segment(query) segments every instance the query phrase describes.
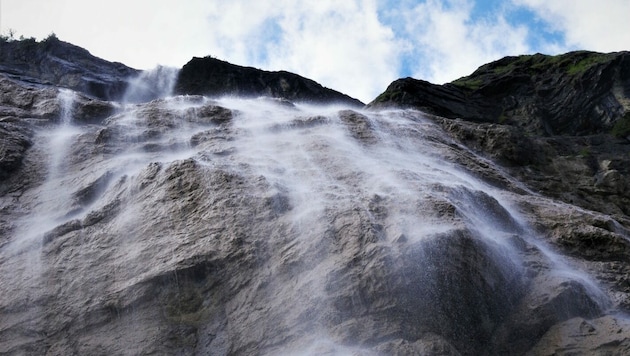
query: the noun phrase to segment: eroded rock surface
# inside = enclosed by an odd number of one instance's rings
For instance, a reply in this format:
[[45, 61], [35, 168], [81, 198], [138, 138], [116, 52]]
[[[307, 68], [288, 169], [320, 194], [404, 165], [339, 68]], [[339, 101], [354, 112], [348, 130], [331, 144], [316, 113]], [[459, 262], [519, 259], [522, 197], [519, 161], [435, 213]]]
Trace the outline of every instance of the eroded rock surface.
[[[280, 354], [444, 355], [547, 354], [623, 354], [628, 350], [630, 298], [630, 243], [625, 200], [623, 162], [614, 158], [621, 141], [599, 141], [600, 134], [567, 138], [528, 136], [509, 125], [472, 123], [402, 109], [374, 111], [305, 106], [278, 99], [212, 99], [199, 95], [183, 95], [130, 105], [106, 102], [72, 91], [0, 76], [2, 116], [0, 120], [0, 312], [0, 353], [11, 355], [29, 354], [126, 355], [151, 354], [275, 355]], [[592, 158], [569, 156], [585, 142], [602, 142]], [[542, 171], [556, 186], [541, 182], [540, 189], [529, 178]], [[608, 206], [593, 197], [596, 190], [616, 201]], [[590, 169], [594, 189], [581, 177]]]
[[[312, 113], [302, 108], [263, 100], [214, 100], [185, 96], [126, 107], [102, 121], [73, 123], [75, 134], [55, 148], [66, 151], [63, 174], [49, 163], [40, 163], [39, 179], [22, 188], [19, 198], [3, 195], [3, 214], [7, 219], [2, 251], [2, 346], [9, 353], [144, 354], [148, 353], [221, 354], [271, 354], [309, 350], [312, 354], [354, 352], [369, 354], [492, 354], [509, 350], [524, 354], [569, 319], [607, 317], [610, 306], [623, 310], [628, 293], [617, 285], [615, 301], [571, 275], [558, 275], [553, 257], [537, 246], [538, 233], [524, 225], [504, 203], [518, 188], [499, 191], [459, 170], [461, 160], [476, 176], [507, 176], [446, 137], [439, 126], [415, 111], [396, 111], [377, 114], [348, 110]], [[46, 126], [31, 125], [31, 147], [23, 152], [27, 163], [47, 156], [54, 141], [46, 141]], [[533, 226], [553, 237], [559, 226]], [[601, 237], [613, 244], [623, 236], [612, 232]], [[626, 251], [611, 252], [609, 261], [619, 261]], [[47, 203], [47, 189], [55, 188], [54, 204]], [[24, 165], [13, 173], [17, 177], [33, 169]], [[34, 213], [40, 217], [36, 225], [30, 220]], [[588, 255], [584, 249], [571, 255]], [[532, 217], [544, 213], [532, 210]]]

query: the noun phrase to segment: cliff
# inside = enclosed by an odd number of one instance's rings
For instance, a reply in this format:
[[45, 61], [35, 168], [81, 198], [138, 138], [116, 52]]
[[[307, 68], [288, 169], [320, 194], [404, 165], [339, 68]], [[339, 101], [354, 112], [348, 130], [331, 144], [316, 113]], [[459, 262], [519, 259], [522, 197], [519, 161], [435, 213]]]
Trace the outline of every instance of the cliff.
[[615, 126], [618, 122], [627, 120], [624, 116], [630, 109], [630, 52], [624, 52], [607, 54], [579, 51], [556, 56], [550, 56], [539, 54], [505, 58], [482, 66], [471, 75], [444, 85], [436, 85], [423, 81], [410, 78], [400, 79], [394, 82], [368, 106], [375, 108], [392, 106], [417, 108], [447, 118], [457, 118], [477, 122], [504, 124], [517, 127], [527, 133], [546, 136], [561, 135], [581, 135], [601, 133], [612, 133], [622, 135]]
[[436, 120], [459, 141], [501, 164], [533, 190], [552, 197], [593, 210], [615, 215], [625, 221], [629, 212], [630, 197], [629, 188], [630, 146], [627, 137], [630, 133], [630, 52], [604, 54], [581, 51], [555, 56], [548, 56], [539, 54], [504, 58], [481, 67], [472, 74], [445, 85], [436, 85], [409, 78], [396, 80], [368, 106], [372, 108], [392, 107], [411, 107], [439, 116]]
[[340, 104], [361, 107], [365, 105], [358, 100], [336, 91], [322, 86], [314, 81], [286, 71], [273, 72], [235, 65], [212, 57], [194, 58], [182, 67], [174, 90], [176, 94], [190, 94], [216, 96], [232, 95], [243, 97], [256, 97], [263, 96], [286, 99], [297, 102], [306, 102], [314, 104]]
[[[365, 110], [356, 101], [294, 74], [240, 67], [209, 58], [192, 60], [179, 74], [176, 96], [110, 71], [116, 65], [90, 57], [85, 52], [60, 42], [48, 49], [42, 44], [39, 63], [62, 57], [56, 45], [66, 48], [60, 77], [53, 64], [32, 68], [16, 60], [0, 68], [0, 355], [105, 355], [226, 355], [279, 354], [450, 355], [629, 354], [630, 348], [630, 220], [627, 209], [627, 134], [622, 124], [627, 111], [626, 54], [573, 53], [558, 57], [530, 56], [503, 59], [451, 84], [439, 86], [406, 78], [395, 82]], [[109, 89], [119, 82], [128, 85], [117, 103], [96, 95], [87, 83], [100, 77]], [[170, 84], [174, 78], [171, 70], [157, 70], [132, 77]], [[566, 84], [540, 92], [548, 78]], [[335, 105], [295, 105], [288, 100]], [[78, 73], [83, 73], [72, 89], [68, 83]]]

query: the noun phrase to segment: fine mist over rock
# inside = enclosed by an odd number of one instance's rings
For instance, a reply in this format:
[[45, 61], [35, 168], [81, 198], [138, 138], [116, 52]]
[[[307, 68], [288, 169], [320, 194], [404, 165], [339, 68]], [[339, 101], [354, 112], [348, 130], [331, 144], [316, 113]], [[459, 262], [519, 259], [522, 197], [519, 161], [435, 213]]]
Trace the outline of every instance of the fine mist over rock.
[[505, 58], [483, 66], [469, 76], [441, 86], [409, 78], [397, 80], [368, 107], [411, 107], [443, 116], [437, 121], [460, 142], [506, 166], [513, 175], [533, 189], [551, 197], [592, 210], [614, 215], [616, 219], [626, 221], [630, 210], [630, 187], [628, 179], [630, 158], [630, 53], [624, 52], [606, 54], [581, 51], [557, 56], [533, 55]]
[[[621, 161], [626, 138], [601, 130], [623, 120], [628, 94], [611, 85], [618, 108], [612, 122], [588, 131], [557, 133], [521, 127], [514, 118], [500, 124], [470, 103], [471, 116], [463, 120], [432, 110], [454, 98], [457, 85], [433, 86], [431, 95], [418, 91], [382, 95], [365, 109], [349, 98], [289, 72], [264, 72], [207, 58], [194, 59], [180, 71], [164, 68], [117, 77], [126, 87], [112, 102], [81, 88], [44, 80], [46, 69], [38, 74], [5, 63], [0, 75], [0, 352], [4, 355], [508, 355], [596, 354], [624, 355], [630, 352], [630, 229]], [[531, 64], [543, 74], [562, 61], [563, 56]], [[625, 73], [625, 61], [616, 59], [605, 67], [612, 73]], [[593, 98], [584, 87], [567, 96], [565, 103], [573, 103], [574, 95]], [[63, 60], [76, 64], [81, 59], [69, 56]], [[588, 142], [591, 151], [577, 157]], [[522, 94], [521, 102], [539, 100]], [[407, 106], [415, 103], [429, 114]], [[588, 115], [586, 121], [606, 120]], [[460, 101], [462, 114], [468, 102]]]

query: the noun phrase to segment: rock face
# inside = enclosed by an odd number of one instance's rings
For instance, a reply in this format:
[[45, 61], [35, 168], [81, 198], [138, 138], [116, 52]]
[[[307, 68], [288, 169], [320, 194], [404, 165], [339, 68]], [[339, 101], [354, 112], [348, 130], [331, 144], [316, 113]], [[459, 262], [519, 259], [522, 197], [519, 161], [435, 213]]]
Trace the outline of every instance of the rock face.
[[262, 96], [280, 98], [296, 102], [306, 102], [316, 104], [342, 104], [361, 108], [364, 104], [359, 101], [339, 92], [326, 88], [311, 80], [286, 71], [272, 72], [246, 67], [239, 66], [210, 57], [194, 58], [181, 69], [175, 88], [175, 94], [186, 94], [216, 96], [230, 95], [250, 97], [257, 97]]
[[[525, 136], [516, 126], [464, 121], [429, 115], [413, 109], [375, 110], [304, 105], [277, 98], [245, 99], [180, 95], [135, 104], [104, 102], [80, 92], [18, 80], [13, 74], [0, 79], [0, 354], [127, 355], [149, 354], [192, 355], [362, 354], [367, 355], [626, 354], [630, 343], [630, 232], [623, 204], [606, 206], [587, 192], [579, 203], [565, 202], [573, 192], [557, 190], [582, 176], [575, 159], [543, 171], [562, 182], [542, 194], [532, 191], [527, 169], [546, 157], [553, 161], [596, 136]], [[601, 163], [600, 190], [620, 183], [624, 176], [613, 161]], [[612, 153], [622, 141], [601, 143]], [[141, 102], [150, 96], [133, 93]]]
[[630, 52], [604, 54], [589, 52], [573, 52], [558, 56], [537, 55], [505, 58], [481, 67], [471, 75], [442, 86], [435, 85], [409, 78], [396, 81], [368, 106], [375, 108], [393, 106], [413, 107], [439, 115], [436, 120], [460, 142], [507, 167], [509, 172], [533, 190], [568, 203], [615, 216], [617, 220], [626, 221], [629, 213], [630, 194], [628, 178], [630, 162], [630, 143], [627, 138], [630, 124]]
[[630, 111], [630, 53], [624, 52], [605, 54], [581, 51], [557, 56], [535, 55], [504, 58], [481, 67], [471, 75], [442, 86], [410, 78], [400, 79], [394, 82], [369, 105], [373, 107], [399, 106], [416, 108], [448, 118], [461, 118], [469, 121], [508, 124], [535, 135], [579, 135], [599, 133], [623, 133], [630, 116], [623, 116]]
[[140, 71], [128, 67], [120, 63], [114, 63], [92, 56], [87, 50], [62, 41], [53, 35], [38, 43], [33, 39], [27, 39], [19, 41], [0, 40], [0, 72], [20, 80], [63, 87], [78, 91], [102, 100], [119, 100], [127, 88], [129, 78], [139, 75]]

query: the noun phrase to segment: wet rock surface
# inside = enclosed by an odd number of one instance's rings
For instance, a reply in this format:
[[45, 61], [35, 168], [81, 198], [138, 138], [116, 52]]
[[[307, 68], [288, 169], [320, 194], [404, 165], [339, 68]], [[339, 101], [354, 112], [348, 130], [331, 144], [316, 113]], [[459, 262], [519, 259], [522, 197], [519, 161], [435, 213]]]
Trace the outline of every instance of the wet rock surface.
[[522, 130], [509, 125], [493, 124], [477, 124], [464, 121], [441, 118], [434, 119], [459, 142], [476, 152], [499, 163], [511, 174], [533, 191], [574, 205], [612, 215], [626, 224], [630, 199], [628, 187], [628, 168], [630, 164], [630, 141], [607, 134], [596, 134], [580, 136], [561, 136], [543, 137], [524, 134]]
[[[0, 77], [2, 114], [0, 128], [0, 353], [9, 355], [32, 354], [122, 355], [157, 354], [273, 355], [278, 354], [363, 354], [367, 355], [624, 354], [629, 349], [630, 251], [623, 162], [617, 155], [623, 143], [598, 134], [566, 137], [527, 136], [510, 125], [472, 123], [402, 109], [374, 111], [305, 106], [275, 99], [211, 99], [198, 95], [183, 95], [136, 104], [118, 104], [9, 77]], [[586, 142], [596, 147], [588, 157], [573, 155]], [[531, 178], [544, 173], [538, 184]]]

